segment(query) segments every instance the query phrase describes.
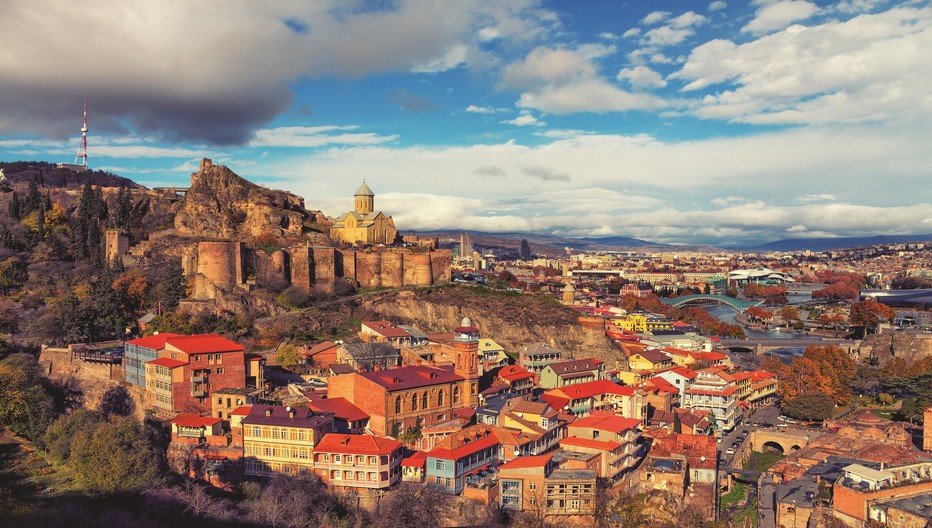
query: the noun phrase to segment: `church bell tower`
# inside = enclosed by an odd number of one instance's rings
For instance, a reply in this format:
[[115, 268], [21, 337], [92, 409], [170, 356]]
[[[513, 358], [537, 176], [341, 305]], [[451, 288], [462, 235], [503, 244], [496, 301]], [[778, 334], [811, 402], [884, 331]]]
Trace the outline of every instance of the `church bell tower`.
[[455, 352], [454, 372], [465, 379], [461, 389], [463, 403], [472, 406], [478, 405], [478, 387], [479, 373], [478, 366], [479, 330], [468, 317], [464, 317], [459, 326], [453, 329], [454, 339], [453, 345]]

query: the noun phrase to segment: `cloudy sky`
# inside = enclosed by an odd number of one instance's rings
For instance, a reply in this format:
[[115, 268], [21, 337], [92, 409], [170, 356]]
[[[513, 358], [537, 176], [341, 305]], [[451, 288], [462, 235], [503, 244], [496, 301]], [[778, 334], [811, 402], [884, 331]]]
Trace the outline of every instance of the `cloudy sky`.
[[127, 176], [147, 186], [184, 185], [201, 157], [210, 157], [255, 182], [304, 195], [307, 206], [335, 216], [351, 207], [352, 193], [364, 178], [376, 194], [376, 207], [392, 215], [401, 230], [456, 229], [544, 232], [567, 236], [632, 236], [660, 242], [736, 244], [805, 237], [927, 233], [932, 231], [932, 10], [929, 1], [842, 0], [838, 1], [772, 0], [539, 2], [532, 0], [340, 0], [257, 2], [249, 0], [147, 1], [0, 0], [0, 160], [73, 161], [79, 141], [82, 97], [89, 101], [89, 165]]

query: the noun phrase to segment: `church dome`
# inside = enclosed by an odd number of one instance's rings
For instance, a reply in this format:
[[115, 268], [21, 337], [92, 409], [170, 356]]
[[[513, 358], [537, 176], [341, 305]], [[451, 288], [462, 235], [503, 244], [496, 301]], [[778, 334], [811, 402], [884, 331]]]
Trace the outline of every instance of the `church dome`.
[[576, 291], [572, 283], [567, 283], [567, 284], [562, 291], [567, 292], [574, 292]]
[[460, 324], [460, 327], [473, 327], [473, 322], [468, 316], [463, 318]]
[[355, 193], [354, 196], [374, 196], [373, 192], [367, 185], [364, 180], [362, 184], [359, 188]]

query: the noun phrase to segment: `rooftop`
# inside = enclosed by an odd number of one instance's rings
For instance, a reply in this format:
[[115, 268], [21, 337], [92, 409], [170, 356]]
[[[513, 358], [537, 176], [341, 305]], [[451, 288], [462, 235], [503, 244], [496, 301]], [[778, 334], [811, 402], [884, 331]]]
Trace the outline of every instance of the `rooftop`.
[[314, 450], [320, 452], [373, 455], [389, 454], [401, 448], [403, 444], [395, 439], [370, 435], [360, 435], [333, 433], [327, 433]]
[[251, 408], [249, 413], [243, 420], [243, 425], [264, 425], [286, 427], [309, 428], [316, 427], [333, 420], [333, 413], [315, 413], [306, 407], [289, 407], [274, 405], [256, 404]]
[[460, 381], [465, 379], [450, 370], [425, 366], [409, 366], [399, 368], [361, 373], [359, 375], [391, 391], [408, 389]]

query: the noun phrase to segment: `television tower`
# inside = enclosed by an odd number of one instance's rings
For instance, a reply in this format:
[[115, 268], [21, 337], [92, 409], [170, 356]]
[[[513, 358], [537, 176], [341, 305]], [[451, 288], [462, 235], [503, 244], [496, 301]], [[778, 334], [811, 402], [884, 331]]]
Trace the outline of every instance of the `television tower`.
[[83, 125], [81, 129], [82, 135], [81, 144], [76, 156], [74, 164], [77, 165], [79, 159], [82, 159], [82, 164], [85, 171], [88, 169], [87, 160], [87, 134], [88, 130], [87, 123], [87, 112], [86, 108], [87, 106], [86, 97], [84, 98], [83, 113]]

